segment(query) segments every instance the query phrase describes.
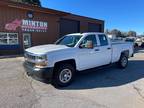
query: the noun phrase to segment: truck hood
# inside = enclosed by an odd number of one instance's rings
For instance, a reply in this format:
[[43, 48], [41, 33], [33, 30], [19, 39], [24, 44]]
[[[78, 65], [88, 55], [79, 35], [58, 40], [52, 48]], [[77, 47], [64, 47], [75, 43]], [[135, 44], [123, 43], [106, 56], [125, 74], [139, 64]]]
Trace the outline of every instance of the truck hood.
[[64, 45], [60, 45], [50, 44], [48, 45], [42, 45], [29, 48], [24, 51], [38, 55], [45, 54], [49, 52], [60, 50], [70, 48]]

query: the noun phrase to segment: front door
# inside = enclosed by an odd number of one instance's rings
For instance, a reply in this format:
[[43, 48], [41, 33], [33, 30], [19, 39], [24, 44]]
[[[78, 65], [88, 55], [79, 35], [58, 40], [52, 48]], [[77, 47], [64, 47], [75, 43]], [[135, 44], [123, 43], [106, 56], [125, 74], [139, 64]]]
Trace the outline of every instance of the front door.
[[31, 34], [27, 33], [24, 33], [23, 36], [23, 42], [24, 50], [30, 47], [31, 47]]
[[94, 35], [89, 35], [83, 40], [81, 44], [84, 45], [86, 45], [87, 41], [91, 41], [93, 42], [93, 46], [92, 50], [90, 47], [90, 49], [86, 48], [80, 48], [77, 55], [78, 55], [77, 59], [78, 59], [77, 61], [79, 66], [78, 66], [80, 71], [83, 70], [92, 68], [96, 67], [100, 65], [99, 62], [101, 59], [98, 57], [102, 54], [100, 54], [97, 46], [97, 41], [95, 33]]

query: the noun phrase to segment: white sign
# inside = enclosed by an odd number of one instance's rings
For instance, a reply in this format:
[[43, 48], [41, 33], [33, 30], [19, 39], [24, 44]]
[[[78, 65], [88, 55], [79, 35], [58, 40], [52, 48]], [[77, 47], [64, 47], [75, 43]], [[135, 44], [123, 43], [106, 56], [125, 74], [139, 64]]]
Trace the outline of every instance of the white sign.
[[22, 20], [22, 31], [31, 32], [46, 32], [48, 27], [48, 23], [46, 22], [38, 21], [26, 20]]
[[17, 19], [13, 21], [12, 22], [5, 25], [5, 29], [7, 30], [16, 31], [17, 28], [20, 27], [21, 27], [22, 31], [27, 32], [47, 32], [48, 27], [48, 23], [46, 22], [40, 21], [26, 20], [19, 20]]

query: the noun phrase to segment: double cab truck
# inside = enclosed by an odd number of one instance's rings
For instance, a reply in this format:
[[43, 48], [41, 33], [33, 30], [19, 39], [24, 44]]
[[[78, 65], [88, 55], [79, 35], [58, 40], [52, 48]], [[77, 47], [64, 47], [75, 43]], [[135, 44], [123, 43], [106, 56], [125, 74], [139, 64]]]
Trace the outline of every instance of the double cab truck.
[[54, 86], [59, 87], [64, 87], [70, 85], [74, 78], [77, 72], [93, 68], [115, 63], [120, 67], [118, 68], [126, 68], [128, 64], [128, 58], [133, 56], [134, 53], [133, 48], [133, 44], [127, 42], [117, 41], [112, 41], [103, 33], [75, 33], [73, 34], [69, 34], [61, 38], [53, 44], [44, 45], [32, 47], [25, 50], [25, 58], [24, 67], [28, 75], [40, 78], [49, 79]]

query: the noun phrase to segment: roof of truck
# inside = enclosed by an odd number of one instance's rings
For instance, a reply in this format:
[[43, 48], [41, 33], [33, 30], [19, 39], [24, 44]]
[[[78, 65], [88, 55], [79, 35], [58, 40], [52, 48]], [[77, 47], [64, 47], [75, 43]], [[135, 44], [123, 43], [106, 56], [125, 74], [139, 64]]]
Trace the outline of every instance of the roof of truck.
[[68, 36], [73, 35], [84, 35], [97, 34], [103, 34], [105, 33], [95, 32], [86, 32], [82, 33], [76, 33], [68, 34]]

